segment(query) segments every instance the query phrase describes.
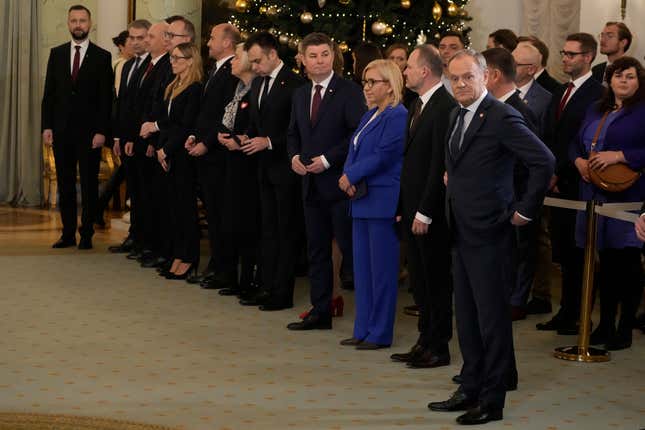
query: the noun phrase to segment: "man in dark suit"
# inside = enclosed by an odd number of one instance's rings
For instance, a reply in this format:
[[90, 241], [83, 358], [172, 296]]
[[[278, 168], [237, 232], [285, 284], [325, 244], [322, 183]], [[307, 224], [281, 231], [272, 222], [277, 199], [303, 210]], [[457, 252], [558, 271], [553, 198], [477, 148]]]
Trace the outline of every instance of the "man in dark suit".
[[411, 53], [405, 70], [406, 86], [419, 95], [409, 109], [408, 126], [401, 179], [400, 210], [403, 231], [406, 236], [409, 278], [415, 301], [419, 308], [418, 330], [419, 334], [418, 340], [409, 352], [390, 356], [395, 361], [407, 362], [411, 368], [431, 368], [450, 364], [448, 344], [452, 336], [452, 283], [450, 275], [450, 255], [449, 238], [445, 216], [445, 187], [443, 183], [445, 168], [445, 137], [447, 132], [449, 116], [456, 104], [441, 82], [443, 63], [438, 50], [430, 45], [420, 45]]
[[232, 256], [226, 256], [227, 247], [221, 243], [219, 231], [221, 222], [219, 205], [221, 190], [217, 189], [224, 182], [225, 162], [225, 148], [217, 142], [217, 137], [226, 105], [232, 98], [238, 79], [231, 75], [231, 60], [235, 53], [235, 48], [240, 39], [239, 31], [232, 24], [224, 23], [213, 27], [208, 43], [209, 55], [216, 62], [208, 75], [204, 87], [199, 116], [197, 118], [195, 135], [191, 135], [186, 143], [189, 154], [197, 158], [197, 177], [201, 190], [201, 196], [206, 208], [211, 257], [208, 266], [199, 279], [190, 279], [191, 283], [201, 282], [202, 288], [223, 288], [220, 293], [234, 293], [237, 289], [237, 260]]
[[362, 92], [357, 85], [335, 74], [333, 70], [334, 49], [332, 40], [323, 33], [311, 33], [302, 40], [303, 64], [311, 81], [297, 90], [294, 95], [288, 134], [288, 149], [293, 171], [302, 177], [302, 191], [307, 239], [312, 310], [304, 320], [288, 324], [290, 330], [330, 329], [332, 325], [330, 312], [333, 286], [332, 241], [335, 237], [348, 268], [352, 266], [351, 220], [349, 216], [347, 195], [337, 187], [349, 149], [349, 140], [366, 110]]
[[259, 305], [262, 311], [272, 311], [293, 307], [293, 292], [295, 284], [295, 268], [302, 215], [298, 199], [299, 182], [297, 176], [291, 171], [287, 154], [287, 132], [294, 90], [304, 82], [282, 62], [278, 55], [279, 43], [270, 33], [262, 32], [249, 37], [244, 46], [253, 70], [258, 76], [251, 84], [249, 139], [242, 144], [242, 151], [247, 154], [259, 154], [260, 199], [262, 223], [261, 256], [260, 260], [262, 287], [260, 291], [241, 297], [240, 303], [244, 305]]
[[[556, 167], [550, 190], [554, 197], [576, 200], [579, 196], [578, 189], [580, 177], [576, 168], [569, 158], [568, 153], [570, 144], [578, 131], [587, 109], [600, 98], [604, 87], [593, 78], [590, 68], [597, 52], [597, 44], [592, 35], [585, 33], [576, 33], [567, 36], [562, 52], [563, 71], [572, 79], [555, 94], [547, 120], [545, 141], [556, 157]], [[560, 263], [562, 275], [562, 292], [561, 309], [549, 322], [537, 324], [537, 330], [557, 330], [559, 334], [576, 334], [580, 308], [580, 299], [582, 279], [583, 255], [580, 249], [575, 246], [575, 227], [576, 211], [558, 208], [551, 208], [551, 217], [550, 230], [553, 256], [553, 260]]]
[[546, 69], [549, 57], [549, 50], [545, 43], [536, 37], [534, 36], [523, 36], [518, 38], [519, 42], [518, 46], [524, 43], [528, 43], [534, 46], [541, 54], [541, 62], [534, 76], [535, 81], [552, 94], [557, 91], [558, 91], [561, 85], [557, 80], [550, 76], [550, 75]]
[[541, 55], [535, 46], [528, 43], [520, 43], [512, 53], [516, 66], [515, 84], [520, 92], [519, 97], [535, 115], [537, 119], [537, 126], [538, 136], [542, 137], [544, 132], [544, 125], [547, 113], [551, 104], [552, 94], [535, 81], [534, 76], [540, 64]]
[[622, 22], [607, 22], [600, 35], [600, 53], [607, 56], [607, 61], [596, 65], [592, 69], [592, 75], [598, 82], [603, 83], [605, 79], [605, 71], [608, 65], [612, 63], [617, 59], [625, 55], [631, 44], [632, 40], [632, 34], [628, 27]]
[[110, 125], [113, 80], [110, 53], [90, 42], [88, 37], [91, 26], [91, 13], [85, 6], [77, 5], [69, 8], [67, 24], [73, 40], [52, 49], [48, 61], [42, 106], [42, 133], [44, 144], [53, 145], [56, 165], [60, 208], [63, 227], [62, 237], [52, 246], [58, 248], [74, 246], [77, 223], [76, 194], [76, 174], [78, 163], [81, 183], [82, 208], [79, 249], [92, 249], [93, 226], [98, 196], [98, 176], [101, 148], [104, 144]]
[[115, 155], [121, 158], [125, 171], [126, 181], [130, 198], [130, 234], [137, 254], [150, 253], [150, 249], [144, 244], [143, 229], [145, 218], [143, 207], [143, 196], [138, 172], [141, 168], [143, 154], [139, 149], [140, 145], [135, 146], [140, 125], [135, 110], [136, 100], [141, 78], [151, 59], [147, 49], [146, 38], [150, 23], [146, 20], [135, 20], [128, 25], [129, 40], [134, 56], [125, 63], [121, 71], [119, 91], [115, 106], [115, 119], [113, 127], [113, 136], [114, 140], [113, 151]]
[[[553, 171], [554, 157], [537, 136], [530, 131], [522, 117], [513, 108], [494, 99], [485, 89], [488, 72], [484, 58], [473, 51], [465, 50], [456, 54], [448, 64], [455, 97], [460, 106], [451, 113], [446, 154], [447, 182], [447, 214], [453, 234], [453, 277], [455, 289], [456, 317], [460, 345], [464, 361], [462, 374], [463, 383], [448, 401], [429, 403], [429, 409], [437, 411], [468, 411], [456, 419], [459, 424], [479, 424], [502, 419], [506, 388], [506, 378], [512, 357], [512, 332], [508, 309], [511, 280], [510, 260], [512, 251], [513, 225], [525, 225], [537, 215]], [[520, 200], [516, 200], [513, 185], [513, 170], [518, 159], [529, 169], [526, 191]]]

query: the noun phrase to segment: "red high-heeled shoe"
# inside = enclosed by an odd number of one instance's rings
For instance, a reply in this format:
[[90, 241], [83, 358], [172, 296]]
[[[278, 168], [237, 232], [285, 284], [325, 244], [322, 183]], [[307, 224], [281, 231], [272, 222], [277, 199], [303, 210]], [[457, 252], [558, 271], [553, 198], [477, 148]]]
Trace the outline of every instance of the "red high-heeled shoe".
[[[330, 306], [330, 312], [332, 317], [342, 317], [344, 309], [344, 300], [342, 296], [338, 296], [332, 300]], [[303, 312], [299, 314], [299, 318], [304, 320], [307, 316], [311, 313], [312, 309]]]

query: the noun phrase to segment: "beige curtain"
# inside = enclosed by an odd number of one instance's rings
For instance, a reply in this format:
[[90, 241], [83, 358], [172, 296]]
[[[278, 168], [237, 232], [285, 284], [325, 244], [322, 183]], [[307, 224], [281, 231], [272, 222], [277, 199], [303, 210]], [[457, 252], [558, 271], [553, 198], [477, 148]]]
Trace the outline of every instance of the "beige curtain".
[[531, 34], [536, 36], [546, 43], [550, 51], [549, 59], [547, 67], [550, 74], [563, 81], [567, 80], [561, 69], [561, 59], [559, 53], [568, 34], [578, 32], [580, 27], [580, 6], [581, 0], [522, 0], [524, 11], [520, 34]]
[[0, 64], [0, 203], [10, 203], [16, 205], [39, 205], [41, 192], [40, 178], [42, 161], [40, 131], [40, 103], [41, 97], [39, 69], [39, 22], [38, 18], [39, 0], [1, 0], [0, 5], [0, 26], [2, 33], [0, 40], [0, 50], [4, 57]]

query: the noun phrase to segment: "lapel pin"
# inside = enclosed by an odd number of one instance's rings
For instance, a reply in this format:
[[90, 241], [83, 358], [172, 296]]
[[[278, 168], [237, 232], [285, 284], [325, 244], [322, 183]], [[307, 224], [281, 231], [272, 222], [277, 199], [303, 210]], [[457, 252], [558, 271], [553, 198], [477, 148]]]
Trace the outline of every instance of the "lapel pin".
[[528, 100], [525, 99], [523, 100], [525, 104], [528, 104]]
[[479, 114], [479, 117], [482, 118], [484, 117], [484, 113], [483, 112]]

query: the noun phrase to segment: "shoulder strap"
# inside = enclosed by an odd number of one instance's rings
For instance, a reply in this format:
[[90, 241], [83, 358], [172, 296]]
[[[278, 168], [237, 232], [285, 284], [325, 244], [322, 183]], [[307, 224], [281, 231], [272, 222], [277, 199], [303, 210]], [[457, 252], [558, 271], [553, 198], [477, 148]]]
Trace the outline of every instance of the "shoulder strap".
[[593, 151], [595, 150], [595, 147], [603, 126], [608, 116], [609, 112], [610, 111], [606, 111], [601, 119], [599, 123], [592, 141], [590, 150]]

